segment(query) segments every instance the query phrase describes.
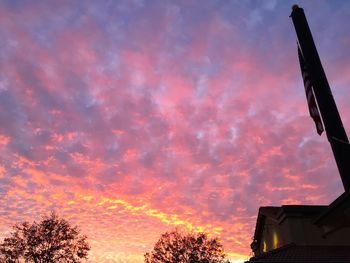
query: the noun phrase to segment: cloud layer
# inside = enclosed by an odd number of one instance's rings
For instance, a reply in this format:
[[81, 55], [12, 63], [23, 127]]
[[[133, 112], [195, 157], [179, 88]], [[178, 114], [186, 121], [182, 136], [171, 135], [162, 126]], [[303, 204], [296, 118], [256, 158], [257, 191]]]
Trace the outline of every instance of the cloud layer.
[[[289, 204], [328, 204], [343, 191], [339, 176], [325, 136], [318, 137], [308, 112], [297, 57], [295, 32], [289, 16], [292, 2], [263, 1], [54, 1], [50, 2], [2, 1], [0, 5], [0, 154], [0, 194], [2, 202], [0, 213], [0, 237], [5, 237], [15, 221], [40, 220], [40, 215], [54, 210], [79, 226], [88, 236], [92, 246], [90, 262], [142, 262], [144, 253], [149, 251], [162, 232], [178, 227], [194, 231], [206, 231], [221, 238], [231, 259], [246, 259], [250, 252], [249, 248], [259, 206]], [[305, 10], [346, 129], [350, 128], [350, 109], [347, 88], [350, 84], [350, 37], [342, 30], [350, 14], [349, 3], [338, 1], [310, 1], [300, 4]]]

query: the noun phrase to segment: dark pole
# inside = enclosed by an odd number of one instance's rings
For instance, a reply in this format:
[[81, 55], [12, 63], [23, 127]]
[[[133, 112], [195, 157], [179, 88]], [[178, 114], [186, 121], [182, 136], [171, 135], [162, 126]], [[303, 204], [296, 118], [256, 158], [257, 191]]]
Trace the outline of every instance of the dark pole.
[[325, 128], [328, 140], [330, 143], [345, 190], [347, 192], [350, 188], [350, 150], [348, 137], [345, 131], [335, 102], [327, 79], [323, 68], [309, 27], [304, 12], [304, 10], [296, 5], [293, 5], [291, 15], [300, 47], [311, 74], [313, 88]]

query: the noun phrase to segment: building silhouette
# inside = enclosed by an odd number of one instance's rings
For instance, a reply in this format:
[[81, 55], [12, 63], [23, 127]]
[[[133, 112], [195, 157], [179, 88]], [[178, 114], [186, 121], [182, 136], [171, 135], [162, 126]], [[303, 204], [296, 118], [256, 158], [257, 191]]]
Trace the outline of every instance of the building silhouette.
[[346, 192], [328, 206], [317, 205], [313, 206], [307, 205], [283, 205], [280, 207], [260, 207], [257, 219], [255, 231], [251, 248], [254, 255], [248, 262], [350, 262], [350, 194]]

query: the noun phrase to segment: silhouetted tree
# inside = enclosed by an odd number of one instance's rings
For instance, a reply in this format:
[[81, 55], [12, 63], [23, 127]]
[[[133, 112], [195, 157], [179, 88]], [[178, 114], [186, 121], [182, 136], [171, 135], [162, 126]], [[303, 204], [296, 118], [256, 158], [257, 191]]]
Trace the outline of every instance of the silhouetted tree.
[[4, 239], [0, 246], [0, 260], [2, 255], [6, 263], [16, 263], [23, 259], [27, 262], [42, 263], [52, 263], [56, 262], [75, 263], [81, 262], [81, 259], [87, 258], [88, 252], [90, 249], [89, 245], [86, 240], [87, 236], [81, 236], [77, 226], [73, 227], [64, 219], [59, 218], [54, 212], [49, 216], [45, 216], [40, 223], [33, 222], [32, 224], [25, 222], [17, 224], [13, 227], [13, 231], [10, 236]]
[[204, 233], [182, 233], [177, 230], [174, 231], [163, 233], [155, 245], [152, 251], [144, 255], [145, 263], [225, 263], [226, 254], [224, 253], [223, 246], [217, 238], [210, 238]]

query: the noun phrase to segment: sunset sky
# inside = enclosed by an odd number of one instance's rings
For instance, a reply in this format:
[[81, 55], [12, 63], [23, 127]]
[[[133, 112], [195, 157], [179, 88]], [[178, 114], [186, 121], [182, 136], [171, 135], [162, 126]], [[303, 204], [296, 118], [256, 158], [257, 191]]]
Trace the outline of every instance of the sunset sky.
[[[236, 1], [150, 0], [96, 1], [80, 0], [38, 1], [0, 0], [0, 240], [7, 236], [15, 222], [40, 220], [41, 216], [54, 211], [77, 226], [88, 236], [91, 246], [89, 262], [113, 263], [141, 263], [145, 252], [149, 251], [162, 233], [177, 228], [188, 231], [203, 231], [220, 238], [231, 261], [248, 259], [259, 206], [290, 204], [328, 204], [344, 191], [325, 135], [318, 136], [313, 121], [309, 116], [298, 62], [295, 30], [289, 17], [294, 1]], [[318, 50], [346, 129], [350, 135], [350, 35], [349, 31], [350, 1], [313, 1], [297, 2], [305, 10]]]

